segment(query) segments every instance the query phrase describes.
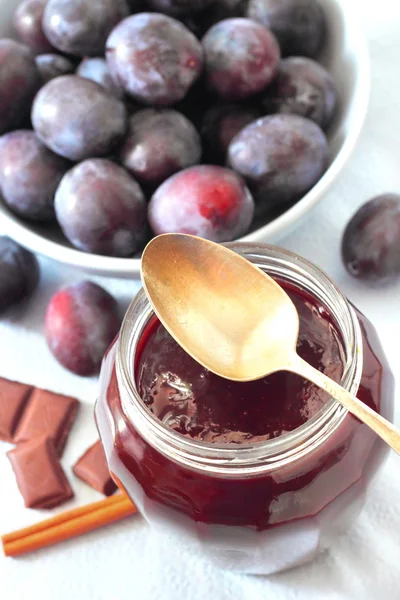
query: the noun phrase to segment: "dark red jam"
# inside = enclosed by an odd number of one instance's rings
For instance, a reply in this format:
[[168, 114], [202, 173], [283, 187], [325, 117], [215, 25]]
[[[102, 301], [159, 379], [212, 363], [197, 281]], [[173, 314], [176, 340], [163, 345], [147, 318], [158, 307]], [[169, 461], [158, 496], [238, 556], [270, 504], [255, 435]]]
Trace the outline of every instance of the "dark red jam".
[[[280, 372], [260, 380], [247, 383], [234, 382], [216, 376], [200, 365], [185, 352], [155, 318], [143, 335], [136, 365], [136, 375], [138, 391], [144, 402], [157, 418], [170, 428], [188, 437], [206, 442], [239, 444], [265, 441], [297, 428], [315, 415], [329, 398], [326, 394], [300, 376], [286, 372]], [[300, 331], [297, 349], [300, 356], [333, 379], [339, 382], [343, 373], [344, 353], [340, 337], [329, 315], [321, 305], [295, 288], [291, 288], [288, 292], [298, 311], [300, 320]]]

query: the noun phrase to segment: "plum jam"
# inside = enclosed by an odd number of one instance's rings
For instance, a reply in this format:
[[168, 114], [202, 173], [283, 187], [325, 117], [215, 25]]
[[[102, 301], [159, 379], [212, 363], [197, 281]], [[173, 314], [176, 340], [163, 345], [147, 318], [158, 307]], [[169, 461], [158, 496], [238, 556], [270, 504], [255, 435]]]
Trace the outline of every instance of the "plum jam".
[[[277, 437], [298, 427], [314, 416], [329, 399], [328, 395], [297, 375], [286, 372], [281, 372], [257, 381], [246, 383], [233, 382], [214, 375], [189, 356], [168, 333], [158, 320], [154, 319], [143, 333], [136, 363], [136, 381], [139, 394], [146, 405], [157, 418], [170, 428], [190, 438], [205, 442], [242, 444], [260, 442]], [[339, 335], [326, 310], [309, 296], [282, 283], [299, 312], [300, 331], [297, 349], [301, 357], [336, 381], [340, 381], [343, 373], [344, 351]]]
[[[281, 372], [252, 383], [231, 382], [213, 375], [194, 361], [175, 343], [155, 317], [144, 293], [140, 292], [129, 308], [118, 339], [105, 356], [101, 374], [101, 388], [96, 407], [96, 419], [111, 471], [116, 481], [131, 497], [144, 517], [158, 533], [171, 530], [185, 542], [196, 546], [222, 567], [247, 573], [270, 574], [308, 562], [330, 545], [338, 532], [348, 528], [362, 507], [366, 490], [388, 451], [381, 440], [335, 401], [296, 375]], [[228, 245], [277, 279], [290, 295], [300, 315], [299, 354], [390, 420], [393, 410], [393, 379], [375, 331], [369, 321], [350, 305], [327, 276], [308, 262], [289, 252], [271, 246], [234, 243]]]

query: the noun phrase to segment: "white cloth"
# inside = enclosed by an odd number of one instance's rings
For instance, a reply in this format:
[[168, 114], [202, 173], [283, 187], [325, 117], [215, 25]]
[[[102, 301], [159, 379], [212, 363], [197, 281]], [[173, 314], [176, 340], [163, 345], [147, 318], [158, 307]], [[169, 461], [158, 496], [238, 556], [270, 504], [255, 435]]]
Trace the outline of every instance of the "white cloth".
[[[184, 549], [172, 540], [160, 540], [149, 534], [148, 526], [138, 517], [18, 560], [6, 559], [0, 555], [0, 600], [27, 600], [32, 594], [46, 600], [150, 600], [259, 599], [325, 600], [400, 598], [400, 458], [392, 453], [370, 492], [362, 515], [332, 549], [311, 565], [270, 578], [235, 575], [217, 570], [210, 564], [192, 554], [185, 555]], [[400, 282], [385, 288], [372, 289], [351, 279], [342, 268], [339, 252], [341, 236], [345, 223], [356, 208], [373, 195], [388, 191], [400, 192], [400, 94], [399, 75], [400, 53], [400, 4], [395, 0], [352, 0], [360, 6], [360, 19], [369, 38], [373, 73], [372, 98], [366, 125], [355, 153], [332, 190], [297, 231], [280, 243], [315, 262], [325, 269], [354, 303], [375, 323], [393, 369], [400, 373], [399, 345], [400, 341]], [[58, 365], [48, 351], [42, 333], [43, 316], [48, 299], [60, 286], [82, 279], [85, 275], [42, 259], [42, 283], [28, 310], [17, 311], [0, 324], [0, 376], [21, 380], [78, 397], [83, 404], [66, 449], [62, 462], [77, 495], [67, 506], [72, 507], [99, 499], [100, 495], [72, 476], [71, 465], [97, 436], [92, 415], [92, 406], [96, 396], [96, 380], [76, 378]], [[0, 534], [40, 520], [43, 513], [24, 509], [9, 463], [5, 456], [7, 445], [0, 442]], [[123, 311], [138, 288], [138, 283], [92, 278], [118, 297]], [[396, 421], [400, 427], [400, 412], [397, 406]]]

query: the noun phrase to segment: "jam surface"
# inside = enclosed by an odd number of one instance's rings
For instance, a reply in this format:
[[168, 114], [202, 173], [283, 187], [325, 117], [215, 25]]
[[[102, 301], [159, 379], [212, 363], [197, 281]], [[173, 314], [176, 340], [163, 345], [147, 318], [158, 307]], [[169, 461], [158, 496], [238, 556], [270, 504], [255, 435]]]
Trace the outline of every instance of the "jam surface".
[[[174, 340], [158, 320], [154, 318], [143, 335], [136, 365], [136, 376], [138, 391], [145, 404], [154, 415], [170, 428], [190, 438], [206, 442], [239, 444], [260, 442], [277, 437], [300, 426], [314, 416], [329, 399], [328, 395], [300, 376], [286, 372], [279, 372], [254, 382], [242, 383], [230, 381], [214, 375], [191, 358]], [[285, 285], [286, 290], [298, 310], [300, 321], [300, 331], [297, 350], [301, 357], [339, 383], [343, 373], [344, 353], [342, 342], [330, 316], [322, 306], [299, 290]]]

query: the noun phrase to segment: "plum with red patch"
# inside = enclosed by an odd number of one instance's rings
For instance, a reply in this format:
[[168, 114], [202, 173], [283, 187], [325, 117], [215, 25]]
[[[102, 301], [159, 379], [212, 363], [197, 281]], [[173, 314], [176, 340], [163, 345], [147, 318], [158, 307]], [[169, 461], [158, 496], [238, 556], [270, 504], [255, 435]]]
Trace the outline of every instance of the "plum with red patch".
[[40, 274], [39, 267], [36, 257], [31, 253], [6, 236], [0, 236], [0, 314], [31, 296], [37, 286]]
[[11, 210], [22, 217], [37, 221], [46, 221], [54, 218], [54, 198], [57, 187], [63, 176], [70, 167], [71, 163], [50, 151], [37, 137], [33, 131], [27, 130], [20, 130], [3, 135], [0, 139], [0, 185], [4, 201]]
[[43, 15], [47, 0], [23, 0], [18, 6], [14, 14], [13, 20], [13, 24], [19, 39], [32, 49], [35, 53], [47, 53], [53, 50], [52, 46], [44, 34], [42, 24]]
[[223, 20], [215, 25], [207, 32], [202, 41], [205, 55], [205, 67], [208, 86], [222, 98], [230, 100], [237, 100], [251, 97], [265, 88], [273, 79], [278, 72], [280, 56], [279, 47], [273, 35], [261, 25], [248, 19], [241, 18]]
[[10, 39], [0, 39], [0, 134], [16, 128], [21, 125], [29, 114], [32, 102], [36, 93], [42, 84], [41, 76], [36, 66], [35, 60], [31, 50], [25, 45], [14, 41]]
[[105, 159], [89, 159], [77, 165], [64, 176], [57, 190], [55, 198], [55, 207], [57, 219], [65, 235], [74, 246], [84, 251], [105, 255], [123, 257], [130, 256], [142, 247], [146, 238], [146, 202], [140, 186], [124, 169], [113, 162]]
[[184, 98], [189, 89], [198, 78], [203, 68], [203, 51], [200, 43], [194, 35], [180, 22], [163, 14], [141, 13], [123, 20], [111, 33], [106, 43], [106, 56], [113, 79], [130, 95], [140, 102], [159, 106], [175, 104]]
[[120, 158], [123, 165], [144, 185], [155, 188], [170, 176], [176, 172], [200, 162], [202, 151], [200, 137], [193, 124], [183, 115], [174, 110], [162, 110], [146, 109], [136, 113], [130, 118], [128, 134], [120, 153]]
[[244, 177], [257, 202], [259, 214], [266, 213], [278, 205], [282, 206], [300, 199], [320, 178], [328, 165], [328, 145], [326, 137], [318, 125], [308, 119], [295, 115], [284, 114], [267, 116], [252, 123], [246, 127], [233, 138], [228, 151], [228, 162], [232, 168]]
[[254, 201], [249, 191], [240, 177], [230, 169], [209, 165], [190, 167], [171, 177], [159, 187], [151, 199], [148, 209], [148, 217], [151, 228], [156, 235], [164, 233], [185, 233], [199, 236], [217, 242], [225, 242], [234, 240], [247, 232], [253, 219], [254, 209]]
[[66, 287], [55, 294], [50, 301], [45, 314], [45, 334], [48, 346], [55, 358], [67, 369], [80, 376], [89, 376], [98, 374], [103, 356], [118, 332], [121, 322], [116, 301], [111, 295], [98, 285], [88, 281], [84, 281], [74, 285]]

